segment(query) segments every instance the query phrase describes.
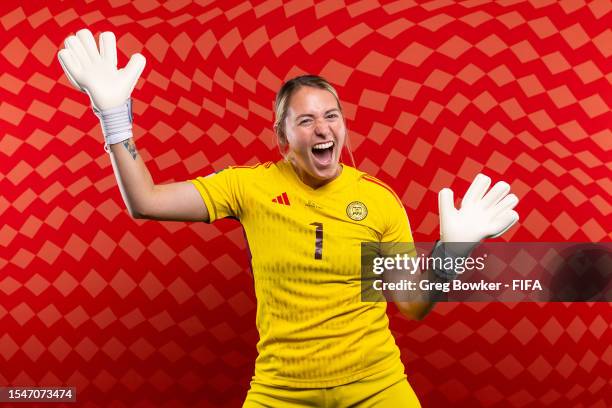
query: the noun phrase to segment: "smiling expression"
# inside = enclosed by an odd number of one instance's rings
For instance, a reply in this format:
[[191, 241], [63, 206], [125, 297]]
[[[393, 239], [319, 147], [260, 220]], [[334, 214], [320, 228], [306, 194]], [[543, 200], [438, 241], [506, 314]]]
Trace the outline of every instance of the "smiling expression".
[[339, 164], [340, 153], [345, 142], [346, 130], [344, 120], [337, 101], [334, 95], [326, 90], [307, 86], [303, 86], [292, 95], [289, 104], [285, 121], [285, 131], [289, 152], [289, 157], [298, 175], [303, 182], [311, 187], [316, 188], [331, 181], [339, 175], [341, 171]]

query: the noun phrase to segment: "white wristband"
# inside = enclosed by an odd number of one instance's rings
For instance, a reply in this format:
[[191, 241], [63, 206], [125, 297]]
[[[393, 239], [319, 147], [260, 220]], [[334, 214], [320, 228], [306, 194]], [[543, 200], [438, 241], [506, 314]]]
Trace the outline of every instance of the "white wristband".
[[100, 111], [94, 107], [94, 112], [100, 120], [101, 125], [105, 140], [105, 150], [107, 150], [108, 146], [119, 143], [132, 137], [132, 103], [130, 98], [125, 103], [115, 108]]

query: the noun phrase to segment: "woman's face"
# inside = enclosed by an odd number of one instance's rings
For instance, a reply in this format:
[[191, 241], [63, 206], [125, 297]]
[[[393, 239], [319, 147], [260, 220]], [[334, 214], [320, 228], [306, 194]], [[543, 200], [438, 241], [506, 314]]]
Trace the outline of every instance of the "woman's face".
[[289, 147], [290, 156], [298, 174], [304, 183], [314, 188], [318, 187], [334, 179], [340, 174], [339, 161], [340, 153], [345, 142], [346, 130], [343, 118], [334, 95], [327, 90], [304, 86], [294, 93], [290, 99], [285, 124], [285, 131]]

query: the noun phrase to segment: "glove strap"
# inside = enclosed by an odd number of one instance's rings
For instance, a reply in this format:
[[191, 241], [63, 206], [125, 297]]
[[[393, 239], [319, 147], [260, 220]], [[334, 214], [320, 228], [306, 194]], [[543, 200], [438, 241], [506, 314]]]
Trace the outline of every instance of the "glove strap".
[[[448, 257], [455, 258], [459, 258], [461, 257], [452, 253], [447, 249], [442, 241], [437, 241], [431, 255], [432, 258], [440, 258], [443, 260]], [[438, 278], [445, 280], [451, 280], [455, 278], [458, 274], [455, 270], [451, 269], [438, 269], [434, 267], [433, 271]]]
[[110, 145], [119, 143], [132, 137], [132, 124], [133, 120], [132, 113], [132, 103], [131, 99], [127, 99], [125, 103], [115, 108], [100, 110], [94, 107], [93, 110], [100, 120], [101, 125], [105, 140], [105, 151], [110, 152]]

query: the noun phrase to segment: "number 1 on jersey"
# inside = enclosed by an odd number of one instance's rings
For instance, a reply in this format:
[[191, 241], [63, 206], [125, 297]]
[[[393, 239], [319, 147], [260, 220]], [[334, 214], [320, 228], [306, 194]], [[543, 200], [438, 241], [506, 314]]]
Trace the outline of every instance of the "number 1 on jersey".
[[322, 259], [323, 234], [323, 224], [318, 222], [316, 222], [309, 224], [316, 227], [315, 232], [315, 249], [314, 258], [318, 260]]

